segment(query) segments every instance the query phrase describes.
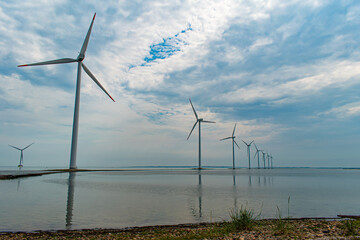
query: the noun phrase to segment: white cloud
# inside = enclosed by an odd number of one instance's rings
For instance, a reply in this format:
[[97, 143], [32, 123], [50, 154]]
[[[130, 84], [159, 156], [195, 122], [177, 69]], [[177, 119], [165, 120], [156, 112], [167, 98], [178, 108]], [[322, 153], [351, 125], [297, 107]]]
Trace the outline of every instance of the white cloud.
[[[107, 73], [112, 76], [121, 76], [123, 82], [129, 82], [130, 88], [143, 89], [149, 89], [157, 87], [162, 83], [164, 75], [169, 72], [176, 71], [180, 71], [191, 66], [196, 66], [199, 60], [208, 53], [208, 42], [222, 37], [222, 32], [229, 26], [229, 21], [235, 14], [239, 4], [235, 1], [216, 2], [218, 1], [186, 1], [186, 2], [167, 4], [161, 2], [147, 9], [145, 16], [132, 22], [118, 21], [110, 26], [113, 29], [118, 29], [115, 39], [121, 39], [121, 41], [116, 40], [108, 47], [111, 51], [104, 49], [102, 53], [102, 59], [110, 59], [104, 65]], [[144, 57], [148, 55], [150, 45], [162, 42], [164, 38], [172, 37], [176, 34], [188, 28], [190, 25], [192, 30], [181, 35], [182, 39], [186, 44], [182, 46], [181, 51], [167, 59], [155, 61], [145, 66], [139, 66], [143, 61]], [[128, 65], [135, 65], [136, 67], [127, 72]], [[114, 69], [114, 65], [118, 67]]]

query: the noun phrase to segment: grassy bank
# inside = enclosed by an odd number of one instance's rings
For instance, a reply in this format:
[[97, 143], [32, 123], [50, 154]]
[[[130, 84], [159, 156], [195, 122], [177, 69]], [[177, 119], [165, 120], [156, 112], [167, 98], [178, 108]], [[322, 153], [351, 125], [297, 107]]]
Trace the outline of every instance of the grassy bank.
[[139, 227], [127, 229], [101, 229], [73, 231], [40, 232], [28, 233], [4, 233], [0, 235], [0, 239], [340, 239], [360, 239], [360, 220], [335, 220], [331, 221], [323, 220], [312, 220], [274, 219], [272, 220], [251, 220], [244, 225], [236, 223], [234, 221], [219, 223], [197, 224], [166, 226]]

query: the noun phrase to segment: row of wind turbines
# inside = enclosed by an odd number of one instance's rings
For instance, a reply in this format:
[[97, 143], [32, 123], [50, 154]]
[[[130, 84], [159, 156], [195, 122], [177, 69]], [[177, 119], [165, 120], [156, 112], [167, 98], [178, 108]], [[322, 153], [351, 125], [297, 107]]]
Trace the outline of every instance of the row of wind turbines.
[[[83, 43], [81, 49], [77, 58], [64, 58], [53, 60], [22, 65], [18, 65], [18, 67], [48, 65], [70, 63], [77, 62], [77, 77], [76, 84], [75, 101], [73, 121], [72, 135], [71, 146], [70, 158], [70, 162], [69, 169], [76, 169], [77, 167], [76, 163], [77, 151], [78, 135], [79, 115], [80, 99], [81, 77], [82, 68], [87, 74], [103, 91], [111, 100], [115, 102], [115, 101], [86, 66], [83, 62], [89, 41], [90, 37], [96, 14], [95, 12], [92, 20]], [[198, 168], [201, 169], [201, 123], [216, 123], [211, 121], [207, 121], [201, 118], [199, 118], [190, 99], [190, 102], [196, 118], [196, 122], [190, 132], [188, 140], [197, 124], [199, 125], [199, 163]], [[236, 124], [235, 124], [232, 136], [220, 140], [232, 139], [233, 147], [233, 168], [235, 168], [235, 158], [234, 143], [239, 149], [239, 145], [235, 142], [235, 138], [234, 134], [235, 132]], [[258, 150], [256, 146], [257, 151], [256, 153], [258, 156], [260, 151], [263, 153], [263, 159], [265, 159], [265, 154], [267, 154], [268, 162], [268, 168], [270, 168], [270, 158], [272, 163], [272, 156], [264, 152], [263, 150]], [[21, 154], [19, 167], [22, 166], [23, 158], [23, 151], [27, 148], [33, 144], [21, 149], [17, 147], [11, 146], [21, 151]], [[250, 147], [253, 142], [247, 143], [243, 141], [247, 145], [249, 162], [249, 169], [250, 167]], [[259, 168], [259, 162], [258, 165]], [[265, 168], [265, 162], [264, 165]]]
[[[243, 140], [242, 141], [247, 147], [248, 164], [248, 168], [251, 169], [251, 163], [250, 159], [251, 153], [251, 146], [253, 142], [256, 150], [254, 157], [254, 159], [257, 155], [258, 169], [260, 168], [260, 153], [264, 154], [263, 155], [263, 168], [266, 168], [266, 158], [268, 163], [267, 168], [273, 168], [273, 159], [272, 155], [258, 148], [254, 142], [254, 140], [249, 143], [248, 143]], [[198, 138], [199, 136], [198, 145], [198, 169], [202, 169], [201, 160], [201, 123], [216, 123], [213, 121], [208, 121], [198, 117], [198, 115], [194, 107], [190, 98], [189, 99], [189, 100], [195, 116], [196, 117], [196, 121], [191, 130], [187, 138], [187, 140], [189, 139], [193, 131], [197, 124], [198, 124], [199, 131]], [[232, 141], [232, 169], [235, 169], [235, 144], [240, 150], [240, 147], [236, 141], [235, 140], [236, 136], [235, 138], [236, 122], [231, 136], [229, 137], [223, 138], [219, 140], [221, 141], [231, 139]]]

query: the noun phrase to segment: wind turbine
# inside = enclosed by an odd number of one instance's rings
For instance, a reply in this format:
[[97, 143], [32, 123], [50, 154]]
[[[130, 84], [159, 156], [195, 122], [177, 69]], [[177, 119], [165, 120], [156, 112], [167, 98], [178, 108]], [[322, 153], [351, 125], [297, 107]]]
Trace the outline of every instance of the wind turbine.
[[9, 146], [18, 150], [21, 151], [20, 158], [20, 162], [18, 166], [19, 168], [23, 167], [23, 151], [35, 143], [31, 143], [31, 144], [23, 148], [22, 149], [14, 146], [10, 145]]
[[268, 152], [267, 155], [267, 159], [268, 165], [268, 169], [270, 169], [270, 156]]
[[265, 150], [261, 150], [261, 151], [263, 155], [263, 159], [264, 169], [266, 168], [265, 163], [266, 162], [265, 158], [266, 152], [263, 151]]
[[235, 157], [234, 144], [236, 144], [236, 146], [240, 149], [239, 145], [236, 143], [234, 134], [235, 132], [236, 127], [236, 123], [235, 123], [232, 135], [231, 137], [227, 137], [219, 140], [221, 141], [229, 139], [232, 139], [232, 143], [233, 157], [233, 169], [235, 169]]
[[258, 156], [258, 170], [260, 168], [259, 157], [259, 152], [263, 151], [261, 150], [259, 150], [254, 142], [255, 149], [256, 147], [256, 152], [254, 156], [255, 159], [256, 155]]
[[34, 66], [42, 65], [59, 64], [76, 62], [78, 63], [77, 72], [77, 78], [75, 99], [75, 103], [73, 123], [72, 136], [71, 148], [70, 161], [70, 169], [76, 169], [76, 160], [77, 150], [78, 134], [79, 112], [80, 98], [81, 76], [81, 68], [85, 69], [84, 70], [97, 85], [115, 102], [115, 101], [100, 83], [96, 78], [85, 65], [83, 62], [88, 44], [96, 13], [94, 15], [86, 36], [78, 57], [76, 59], [70, 58], [65, 58], [54, 60], [22, 65], [20, 65], [17, 67]]
[[254, 140], [249, 143], [250, 144], [247, 143], [243, 140], [242, 140], [247, 147], [247, 152], [249, 165], [249, 169], [251, 169], [250, 160], [250, 148], [251, 144], [255, 141]]
[[201, 122], [206, 123], [216, 123], [212, 121], [207, 121], [202, 119], [204, 118], [198, 118], [198, 116], [192, 103], [190, 97], [189, 99], [190, 103], [196, 118], [196, 121], [187, 138], [187, 140], [188, 140], [198, 122], [199, 124], [199, 146], [198, 155], [199, 153], [198, 160], [198, 169], [201, 169]]

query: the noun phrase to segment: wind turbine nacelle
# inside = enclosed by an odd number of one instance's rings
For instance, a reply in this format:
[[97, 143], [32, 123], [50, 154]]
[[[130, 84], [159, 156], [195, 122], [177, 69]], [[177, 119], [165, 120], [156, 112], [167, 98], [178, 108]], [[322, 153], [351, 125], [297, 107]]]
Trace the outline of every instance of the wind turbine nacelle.
[[198, 119], [198, 121], [203, 121], [203, 118], [199, 118], [201, 119]]
[[81, 62], [82, 61], [84, 60], [85, 56], [85, 54], [79, 54], [79, 57], [78, 55], [77, 60]]

